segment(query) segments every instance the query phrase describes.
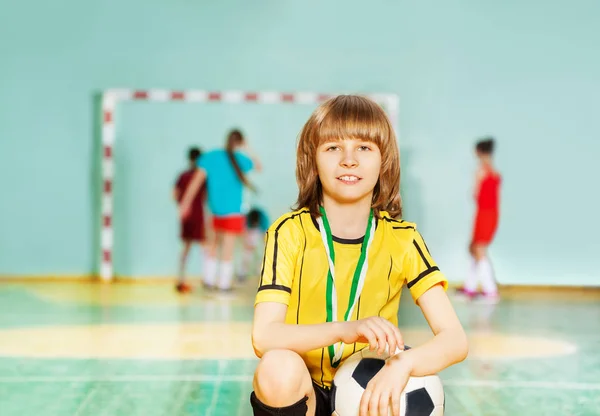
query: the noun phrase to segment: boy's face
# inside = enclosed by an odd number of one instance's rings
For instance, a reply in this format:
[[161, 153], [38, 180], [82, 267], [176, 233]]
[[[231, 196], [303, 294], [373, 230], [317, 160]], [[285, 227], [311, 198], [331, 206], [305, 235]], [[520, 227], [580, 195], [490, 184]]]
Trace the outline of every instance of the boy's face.
[[348, 203], [357, 202], [365, 198], [371, 199], [374, 188], [378, 181], [381, 167], [381, 153], [376, 143], [353, 139], [323, 143], [317, 150], [316, 160], [318, 175], [323, 187], [324, 195], [329, 197], [340, 203]]

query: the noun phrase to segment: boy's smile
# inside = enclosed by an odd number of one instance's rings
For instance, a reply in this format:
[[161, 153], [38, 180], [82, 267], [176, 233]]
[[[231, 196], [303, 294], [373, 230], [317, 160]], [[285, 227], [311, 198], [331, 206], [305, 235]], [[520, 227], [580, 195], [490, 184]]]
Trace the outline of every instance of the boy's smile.
[[354, 175], [344, 175], [337, 178], [339, 180], [346, 184], [348, 184], [350, 185], [358, 183], [362, 178], [360, 178]]

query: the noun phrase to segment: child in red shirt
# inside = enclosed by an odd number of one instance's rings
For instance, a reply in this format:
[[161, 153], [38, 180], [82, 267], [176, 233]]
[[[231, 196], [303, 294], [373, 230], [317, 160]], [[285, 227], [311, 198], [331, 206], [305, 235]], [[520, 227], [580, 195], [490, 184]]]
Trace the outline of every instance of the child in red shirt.
[[[199, 243], [202, 249], [206, 240], [205, 218], [204, 211], [204, 203], [206, 199], [206, 184], [204, 184], [196, 195], [193, 200], [190, 207], [190, 215], [181, 221], [180, 228], [180, 237], [184, 245], [180, 260], [178, 279], [176, 290], [183, 293], [191, 291], [191, 286], [185, 282], [185, 266], [191, 245], [195, 242]], [[188, 151], [189, 168], [180, 174], [176, 182], [173, 194], [176, 201], [180, 203], [183, 196], [193, 176], [197, 169], [197, 161], [201, 155], [200, 149], [193, 147]]]
[[494, 148], [494, 138], [486, 138], [479, 141], [476, 145], [476, 155], [481, 163], [476, 174], [474, 198], [476, 205], [476, 212], [471, 243], [469, 249], [472, 259], [471, 267], [463, 288], [458, 290], [469, 298], [473, 298], [476, 294], [480, 284], [483, 297], [494, 302], [498, 300], [498, 290], [492, 267], [487, 250], [495, 235], [499, 220], [499, 198], [501, 179], [500, 175], [493, 166], [492, 159]]

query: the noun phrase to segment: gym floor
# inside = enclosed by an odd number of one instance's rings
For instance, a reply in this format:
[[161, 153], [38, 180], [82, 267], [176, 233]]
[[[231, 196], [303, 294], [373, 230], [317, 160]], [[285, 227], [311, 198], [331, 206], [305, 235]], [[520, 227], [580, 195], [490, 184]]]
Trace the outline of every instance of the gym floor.
[[[120, 283], [109, 285], [89, 282], [11, 281], [0, 282], [0, 416], [128, 415], [161, 415], [244, 416], [252, 414], [249, 404], [253, 371], [257, 363], [250, 341], [254, 286], [251, 282], [226, 297], [202, 292], [200, 288], [190, 295], [179, 296], [170, 285], [159, 283], [138, 284]], [[470, 355], [466, 361], [440, 373], [445, 387], [447, 415], [600, 415], [600, 293], [596, 290], [524, 290], [505, 289], [501, 303], [494, 305], [453, 301], [470, 338]], [[425, 320], [408, 295], [402, 298], [399, 324], [408, 345], [414, 346], [431, 336]]]

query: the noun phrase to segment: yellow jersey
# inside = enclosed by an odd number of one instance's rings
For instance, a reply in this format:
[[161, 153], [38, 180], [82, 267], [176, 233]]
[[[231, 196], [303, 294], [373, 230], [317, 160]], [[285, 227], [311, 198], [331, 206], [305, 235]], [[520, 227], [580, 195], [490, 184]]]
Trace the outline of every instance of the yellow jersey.
[[[314, 324], [327, 322], [326, 290], [329, 267], [328, 256], [316, 221], [307, 209], [301, 209], [284, 215], [274, 222], [266, 233], [265, 250], [259, 286], [254, 305], [263, 302], [278, 302], [288, 306], [285, 324]], [[396, 325], [402, 287], [405, 283], [415, 301], [430, 288], [439, 283], [447, 289], [447, 281], [432, 258], [424, 241], [413, 223], [391, 218], [387, 212], [381, 211], [381, 218], [376, 219], [374, 236], [368, 252], [368, 266], [364, 286], [350, 320], [356, 320], [379, 315]], [[353, 275], [358, 262], [364, 237], [359, 239], [343, 239], [333, 236], [335, 256], [335, 284], [338, 305], [337, 320], [343, 321], [351, 289]], [[307, 352], [303, 357], [312, 378], [318, 385], [330, 387], [336, 370], [331, 366], [328, 347]], [[344, 346], [342, 361], [354, 352], [364, 348], [366, 344], [356, 343]]]

